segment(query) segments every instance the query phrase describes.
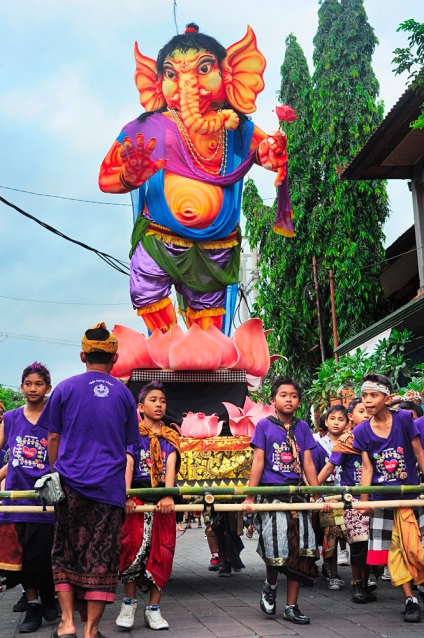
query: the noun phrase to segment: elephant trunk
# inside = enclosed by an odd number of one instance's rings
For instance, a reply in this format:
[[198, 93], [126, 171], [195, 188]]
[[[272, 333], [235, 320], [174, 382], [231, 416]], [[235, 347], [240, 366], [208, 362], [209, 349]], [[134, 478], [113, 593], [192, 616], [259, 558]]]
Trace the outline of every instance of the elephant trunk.
[[230, 130], [236, 129], [239, 124], [239, 117], [232, 109], [223, 109], [217, 112], [212, 119], [206, 119], [200, 114], [199, 95], [200, 91], [198, 83], [192, 82], [188, 80], [184, 80], [182, 87], [180, 89], [180, 98], [181, 116], [186, 128], [195, 133], [203, 135], [207, 135], [215, 133], [224, 127]]

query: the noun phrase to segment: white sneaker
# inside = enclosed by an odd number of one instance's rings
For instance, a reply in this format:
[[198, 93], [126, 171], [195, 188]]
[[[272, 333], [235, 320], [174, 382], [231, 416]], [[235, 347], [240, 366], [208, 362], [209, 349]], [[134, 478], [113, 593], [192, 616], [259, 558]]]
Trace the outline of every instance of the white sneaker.
[[339, 566], [344, 566], [345, 564], [347, 567], [350, 563], [349, 557], [349, 553], [347, 549], [343, 549], [345, 550], [340, 550], [338, 557], [338, 561], [337, 562]]
[[387, 565], [386, 567], [385, 565], [383, 574], [381, 577], [382, 580], [385, 581], [389, 581], [391, 580], [391, 576]]
[[332, 577], [328, 583], [328, 589], [331, 590], [338, 590], [342, 589], [345, 585], [345, 582], [339, 578], [338, 577], [334, 577], [333, 579]]
[[116, 624], [118, 627], [125, 628], [129, 629], [133, 627], [134, 622], [138, 604], [137, 601], [132, 601], [130, 602], [122, 602], [121, 607], [120, 614], [116, 620]]
[[152, 605], [151, 609], [145, 609], [144, 616], [146, 624], [148, 627], [154, 630], [165, 630], [169, 628], [169, 624], [162, 616], [158, 605]]

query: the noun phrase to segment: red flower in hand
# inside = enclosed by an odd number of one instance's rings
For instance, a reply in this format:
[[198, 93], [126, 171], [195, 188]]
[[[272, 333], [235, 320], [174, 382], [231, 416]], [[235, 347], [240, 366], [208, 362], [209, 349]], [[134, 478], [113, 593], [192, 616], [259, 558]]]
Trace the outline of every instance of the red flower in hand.
[[293, 108], [289, 106], [284, 104], [280, 106], [276, 106], [275, 111], [279, 120], [285, 122], [290, 123], [298, 119], [296, 115], [296, 111], [292, 109]]

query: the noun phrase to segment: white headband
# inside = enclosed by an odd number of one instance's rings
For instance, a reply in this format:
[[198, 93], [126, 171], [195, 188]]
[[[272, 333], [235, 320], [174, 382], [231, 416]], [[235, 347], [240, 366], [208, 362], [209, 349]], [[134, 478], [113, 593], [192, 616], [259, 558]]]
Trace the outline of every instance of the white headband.
[[380, 383], [371, 381], [366, 381], [362, 384], [361, 388], [361, 392], [368, 391], [375, 391], [380, 392], [388, 396], [390, 395], [390, 391], [388, 387]]

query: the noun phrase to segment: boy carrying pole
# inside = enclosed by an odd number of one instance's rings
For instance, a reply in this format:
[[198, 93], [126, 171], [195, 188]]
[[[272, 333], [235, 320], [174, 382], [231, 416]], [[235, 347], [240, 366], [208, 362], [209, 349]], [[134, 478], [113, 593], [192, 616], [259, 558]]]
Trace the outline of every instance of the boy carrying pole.
[[[419, 483], [416, 465], [417, 460], [422, 472], [424, 469], [424, 452], [420, 440], [420, 432], [414, 421], [410, 412], [403, 410], [395, 411], [389, 408], [391, 400], [392, 384], [386, 376], [378, 374], [369, 374], [363, 377], [361, 391], [362, 401], [367, 411], [369, 418], [354, 429], [354, 448], [362, 453], [362, 471], [361, 486], [382, 485], [415, 485]], [[424, 582], [424, 508], [374, 509], [365, 505], [361, 513], [371, 514], [369, 548], [366, 562], [371, 565], [388, 565], [393, 585], [401, 586], [406, 599], [405, 609], [403, 613], [405, 622], [414, 623], [421, 622], [421, 611], [417, 598], [413, 596], [412, 583], [419, 584]], [[374, 494], [370, 500], [393, 498], [406, 499], [408, 495], [394, 495]], [[366, 504], [369, 494], [361, 494], [361, 500]]]

